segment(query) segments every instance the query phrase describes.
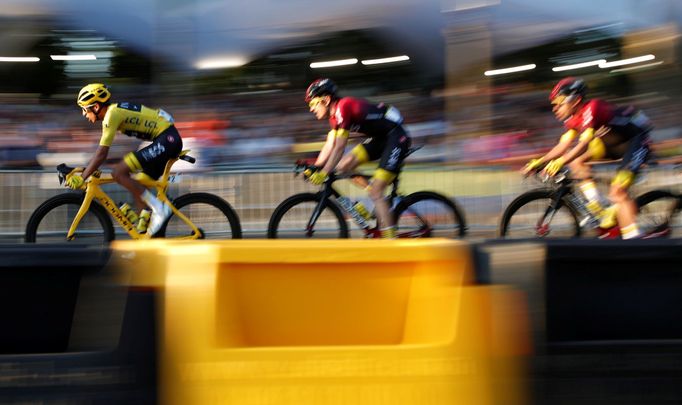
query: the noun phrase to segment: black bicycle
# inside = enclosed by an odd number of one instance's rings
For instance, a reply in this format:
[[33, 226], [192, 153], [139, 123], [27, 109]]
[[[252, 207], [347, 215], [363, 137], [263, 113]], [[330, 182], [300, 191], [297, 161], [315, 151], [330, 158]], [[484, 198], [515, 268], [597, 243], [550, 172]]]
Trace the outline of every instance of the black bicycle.
[[[274, 210], [268, 225], [268, 238], [348, 238], [350, 234], [346, 218], [347, 213], [361, 229], [365, 238], [380, 238], [381, 233], [373, 219], [368, 220], [357, 215], [350, 206], [346, 209], [339, 202], [339, 198], [347, 198], [334, 188], [334, 183], [339, 180], [349, 179], [360, 184], [366, 184], [372, 176], [357, 173], [338, 175], [332, 172], [320, 191], [316, 193], [303, 193], [294, 195], [286, 199]], [[392, 184], [390, 195], [386, 197], [395, 220], [397, 237], [402, 238], [436, 237], [461, 238], [465, 236], [467, 230], [463, 212], [454, 201], [443, 195], [432, 191], [421, 191], [402, 196], [398, 191], [399, 181], [397, 177]], [[315, 170], [314, 166], [298, 161], [293, 171], [296, 176], [308, 169]]]
[[[508, 238], [561, 237], [578, 237], [586, 233], [595, 233], [598, 227], [598, 220], [586, 207], [587, 202], [582, 193], [575, 188], [577, 180], [571, 178], [570, 173], [567, 169], [553, 178], [542, 177], [536, 172], [533, 176], [541, 181], [545, 186], [525, 192], [512, 201], [506, 208], [501, 218], [498, 236]], [[669, 190], [651, 190], [635, 198], [638, 209], [637, 222], [645, 232], [669, 236], [672, 232], [672, 225], [682, 206], [682, 198]]]

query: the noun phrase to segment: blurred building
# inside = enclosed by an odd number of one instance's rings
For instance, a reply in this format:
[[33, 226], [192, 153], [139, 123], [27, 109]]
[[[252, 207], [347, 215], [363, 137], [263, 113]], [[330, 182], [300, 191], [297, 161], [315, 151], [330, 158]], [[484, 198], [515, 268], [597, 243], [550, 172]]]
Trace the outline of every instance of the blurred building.
[[[339, 83], [342, 93], [396, 104], [423, 143], [435, 151], [425, 160], [486, 162], [532, 153], [554, 142], [561, 125], [551, 114], [545, 97], [554, 82], [567, 75], [580, 75], [588, 81], [593, 94], [620, 103], [632, 103], [645, 108], [656, 124], [656, 140], [673, 142], [669, 154], [679, 153], [673, 141], [679, 136], [681, 124], [676, 111], [680, 102], [679, 61], [679, 24], [682, 19], [682, 6], [671, 0], [639, 2], [606, 1], [596, 4], [587, 0], [558, 5], [532, 0], [484, 0], [400, 1], [388, 9], [382, 0], [370, 4], [354, 1], [324, 9], [300, 0], [263, 9], [254, 4], [236, 11], [233, 5], [201, 0], [188, 4], [177, 2], [165, 4], [125, 1], [127, 7], [102, 6], [80, 5], [69, 1], [24, 12], [24, 3], [11, 3], [0, 14], [0, 58], [24, 57], [38, 59], [30, 63], [12, 61], [0, 64], [0, 98], [3, 102], [2, 167], [34, 166], [37, 153], [91, 151], [95, 128], [84, 123], [72, 104], [74, 93], [86, 82], [102, 81], [112, 86], [116, 100], [132, 100], [166, 109], [187, 128], [196, 145], [211, 145], [209, 165], [225, 162], [282, 163], [324, 138], [325, 124], [313, 120], [300, 98], [309, 81], [326, 75]], [[651, 55], [652, 59], [605, 69], [596, 64], [570, 69], [566, 67], [600, 60], [612, 62]], [[194, 130], [209, 120], [221, 121], [220, 128]], [[319, 67], [320, 63], [347, 61], [335, 67]], [[388, 63], [369, 63], [387, 58], [399, 58]], [[20, 140], [37, 136], [38, 144]], [[259, 145], [276, 145], [266, 150], [255, 147]], [[500, 75], [499, 71], [526, 66]]]

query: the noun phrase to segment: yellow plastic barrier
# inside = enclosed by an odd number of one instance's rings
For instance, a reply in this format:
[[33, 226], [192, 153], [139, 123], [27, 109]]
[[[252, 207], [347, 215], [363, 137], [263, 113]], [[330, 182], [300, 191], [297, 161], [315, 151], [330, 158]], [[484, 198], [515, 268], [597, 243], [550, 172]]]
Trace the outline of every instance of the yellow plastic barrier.
[[[117, 242], [114, 246], [122, 258], [127, 256], [134, 273], [141, 268], [133, 283], [157, 287], [163, 292], [160, 338], [160, 397], [163, 404], [455, 404], [521, 403], [524, 394], [517, 380], [518, 358], [527, 348], [525, 334], [515, 332], [508, 319], [524, 319], [522, 310], [508, 316], [512, 309], [520, 309], [505, 289], [472, 286], [472, 263], [468, 244], [449, 240], [331, 240], [325, 241], [241, 240], [218, 242]], [[505, 316], [496, 311], [498, 298], [505, 301]]]

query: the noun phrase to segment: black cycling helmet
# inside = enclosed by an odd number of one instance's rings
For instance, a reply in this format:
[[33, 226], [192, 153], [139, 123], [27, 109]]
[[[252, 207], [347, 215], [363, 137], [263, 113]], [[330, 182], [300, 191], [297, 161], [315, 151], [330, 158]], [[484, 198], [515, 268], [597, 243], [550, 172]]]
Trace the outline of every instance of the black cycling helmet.
[[586, 83], [582, 79], [571, 77], [567, 77], [558, 82], [550, 93], [549, 100], [554, 104], [555, 99], [560, 96], [569, 97], [576, 96], [585, 97], [588, 89]]
[[309, 103], [313, 98], [326, 95], [336, 96], [337, 91], [337, 87], [335, 83], [330, 79], [326, 78], [322, 78], [314, 81], [309, 85], [306, 91], [305, 96], [305, 102]]

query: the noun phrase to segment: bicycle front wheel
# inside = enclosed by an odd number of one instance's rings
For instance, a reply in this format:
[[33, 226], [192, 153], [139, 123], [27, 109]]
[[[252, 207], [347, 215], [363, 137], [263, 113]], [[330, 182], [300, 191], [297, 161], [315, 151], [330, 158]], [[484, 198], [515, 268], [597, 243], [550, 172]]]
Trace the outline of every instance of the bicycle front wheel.
[[348, 227], [343, 213], [340, 208], [329, 200], [326, 200], [318, 217], [315, 221], [310, 221], [316, 208], [320, 202], [321, 194], [301, 193], [290, 197], [281, 203], [275, 210], [270, 219], [268, 227], [268, 238], [349, 238]]
[[679, 213], [682, 208], [682, 197], [676, 195], [670, 192], [663, 190], [654, 190], [645, 193], [635, 199], [638, 209], [637, 222], [644, 232], [652, 232], [670, 230], [669, 236], [673, 236], [682, 226], [682, 219]]
[[502, 215], [499, 231], [499, 237], [518, 239], [524, 238], [547, 237], [559, 238], [576, 237], [580, 236], [581, 230], [579, 222], [579, 216], [573, 206], [562, 200], [558, 202], [558, 207], [553, 207], [553, 190], [538, 189], [524, 193], [511, 202]]
[[223, 199], [215, 195], [207, 193], [191, 193], [180, 196], [173, 201], [173, 205], [199, 229], [199, 235], [195, 234], [188, 224], [176, 215], [172, 215], [157, 233], [155, 237], [176, 238], [217, 239], [239, 239], [242, 235], [240, 220], [232, 207]]
[[[29, 243], [60, 243], [66, 241], [67, 233], [84, 200], [84, 194], [69, 192], [52, 197], [41, 204], [32, 214], [27, 224], [25, 235], [25, 241]], [[113, 225], [107, 212], [99, 204], [92, 202], [88, 210], [79, 223], [72, 240], [77, 242], [90, 244], [105, 245], [114, 239], [115, 235]]]
[[426, 191], [410, 194], [402, 199], [393, 210], [397, 236], [401, 238], [418, 237], [433, 237], [460, 238], [465, 236], [467, 228], [462, 212], [452, 200], [438, 193]]

